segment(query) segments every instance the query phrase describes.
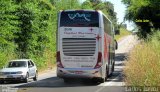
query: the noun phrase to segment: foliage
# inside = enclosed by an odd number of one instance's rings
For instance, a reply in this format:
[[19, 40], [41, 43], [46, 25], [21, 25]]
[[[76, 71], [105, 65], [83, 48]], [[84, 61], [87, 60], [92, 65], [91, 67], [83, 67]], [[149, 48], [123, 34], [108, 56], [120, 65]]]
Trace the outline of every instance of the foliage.
[[148, 35], [153, 33], [155, 31], [150, 30], [154, 27], [155, 29], [159, 29], [160, 27], [160, 21], [159, 23], [160, 19], [160, 10], [159, 6], [160, 8], [159, 0], [122, 0], [122, 1], [127, 7], [125, 18], [127, 20], [133, 21], [138, 27], [139, 29], [139, 37], [143, 38], [147, 38]]
[[[47, 50], [48, 52], [55, 51], [55, 38], [55, 34], [54, 34], [56, 30], [54, 30], [56, 25], [52, 26], [56, 23], [54, 22], [53, 21], [56, 16], [54, 9], [55, 9], [53, 5], [45, 0], [9, 0], [3, 1], [5, 0], [0, 0], [1, 8], [1, 12], [0, 12], [2, 16], [0, 16], [0, 36], [0, 50], [1, 54], [0, 55], [1, 59], [0, 60], [2, 64], [1, 63], [1, 67], [7, 61], [11, 59], [18, 58], [30, 58], [34, 59], [40, 66], [39, 62], [42, 66], [46, 65], [42, 63], [47, 62], [54, 62], [54, 57], [52, 61], [47, 61], [47, 57], [46, 57], [44, 52]], [[32, 57], [36, 57], [37, 58], [32, 58]]]
[[38, 68], [46, 67], [51, 65], [55, 63], [56, 38], [57, 22], [57, 13], [59, 10], [70, 9], [99, 9], [103, 11], [113, 22], [114, 25], [116, 25], [117, 17], [116, 19], [116, 14], [114, 11], [113, 5], [109, 2], [103, 2], [100, 0], [86, 0], [85, 2], [81, 3], [77, 0], [0, 0], [0, 15], [1, 13], [0, 20], [0, 67], [2, 67], [8, 60], [22, 58], [30, 58], [34, 60], [38, 66]]
[[1, 0], [0, 1], [0, 16], [1, 14], [0, 19], [0, 67], [2, 67], [6, 62], [7, 61], [12, 58], [15, 58], [16, 55], [14, 53], [14, 49], [17, 47], [15, 43], [14, 42], [14, 37], [15, 37], [14, 33], [16, 33], [19, 29], [18, 25], [19, 23], [17, 19], [19, 18], [16, 15], [15, 17], [15, 12], [14, 12], [17, 8], [18, 6], [14, 4], [15, 3], [10, 0], [5, 0], [7, 1]]
[[0, 15], [1, 13], [0, 20], [0, 63], [1, 61], [0, 67], [4, 65], [6, 61], [17, 58], [30, 58], [34, 60], [38, 66], [39, 68], [46, 67], [46, 65], [54, 64], [55, 62], [55, 57], [56, 43], [57, 15], [57, 11], [61, 10], [62, 9], [69, 9], [74, 8], [72, 9], [77, 9], [80, 7], [80, 3], [76, 0], [61, 0], [63, 1], [57, 0], [50, 0], [48, 3], [48, 0], [0, 0]]
[[103, 1], [100, 0], [85, 0], [87, 1], [83, 2], [81, 7], [83, 8], [81, 9], [89, 9], [100, 10], [111, 20], [113, 24], [116, 29], [118, 28], [117, 21], [116, 12], [114, 12], [114, 7], [112, 3], [108, 1], [101, 2]]
[[1, 13], [0, 20], [0, 31], [1, 29], [0, 34], [0, 44], [1, 42], [0, 47], [6, 46], [10, 46], [13, 45], [12, 40], [13, 42], [14, 34], [15, 33], [19, 30], [18, 25], [18, 20], [17, 22], [18, 17], [16, 15], [15, 17], [15, 12], [14, 12], [17, 7], [16, 5], [11, 5], [15, 3], [11, 2], [11, 0], [3, 1], [5, 0], [0, 0], [0, 15]]
[[130, 32], [125, 28], [121, 27], [120, 30], [120, 35], [115, 35], [115, 39], [118, 41], [119, 39], [120, 41], [122, 37], [126, 36], [131, 34], [131, 32]]
[[129, 57], [126, 63], [126, 68], [124, 70], [125, 76], [125, 80], [127, 84], [127, 85], [132, 86], [160, 86], [160, 60], [160, 50], [159, 52], [160, 46], [160, 32], [156, 32], [152, 37], [151, 35], [151, 39], [148, 39], [148, 41], [143, 42], [142, 41], [140, 45], [136, 46], [134, 50], [130, 53]]
[[89, 1], [84, 1], [86, 2], [82, 3], [81, 7], [83, 8], [81, 9], [92, 9], [92, 3]]
[[72, 9], [79, 9], [80, 7], [80, 2], [79, 4], [78, 0], [50, 0], [56, 8], [57, 11], [61, 10]]

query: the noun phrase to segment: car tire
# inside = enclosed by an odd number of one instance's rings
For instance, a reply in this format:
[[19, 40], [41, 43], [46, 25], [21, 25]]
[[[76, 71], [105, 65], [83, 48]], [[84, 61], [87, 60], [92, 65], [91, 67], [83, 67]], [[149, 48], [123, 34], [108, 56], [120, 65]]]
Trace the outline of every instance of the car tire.
[[25, 78], [24, 81], [26, 83], [28, 83], [29, 77], [29, 73], [27, 73]]
[[36, 81], [37, 81], [38, 77], [38, 73], [37, 71], [34, 78], [33, 76], [33, 80]]

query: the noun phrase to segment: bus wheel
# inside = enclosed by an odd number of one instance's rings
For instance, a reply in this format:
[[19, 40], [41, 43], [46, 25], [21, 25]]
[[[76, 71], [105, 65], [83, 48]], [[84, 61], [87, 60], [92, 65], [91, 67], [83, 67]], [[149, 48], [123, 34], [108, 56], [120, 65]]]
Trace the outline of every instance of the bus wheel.
[[104, 83], [105, 82], [105, 78], [100, 78], [99, 81], [100, 83]]
[[2, 84], [6, 81], [1, 80], [0, 79], [0, 84]]
[[92, 82], [96, 84], [103, 83], [105, 82], [105, 79], [103, 78], [94, 78], [93, 77]]
[[108, 75], [108, 68], [106, 67], [105, 79], [105, 81], [107, 81]]
[[114, 62], [112, 66], [112, 74], [114, 72], [115, 62]]
[[71, 80], [68, 78], [64, 78], [63, 81], [64, 79], [64, 83], [69, 83]]

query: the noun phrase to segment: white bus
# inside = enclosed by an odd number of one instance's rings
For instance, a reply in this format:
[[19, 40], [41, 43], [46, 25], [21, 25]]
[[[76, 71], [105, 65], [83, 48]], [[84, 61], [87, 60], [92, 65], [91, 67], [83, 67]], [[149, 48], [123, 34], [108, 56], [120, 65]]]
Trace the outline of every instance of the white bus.
[[57, 41], [57, 76], [64, 79], [64, 82], [69, 82], [71, 78], [87, 78], [92, 79], [97, 82], [104, 82], [107, 78], [114, 70], [114, 65], [115, 61], [114, 60], [115, 54], [115, 50], [117, 46], [115, 46], [114, 33], [112, 23], [101, 11], [95, 10], [64, 10], [59, 12], [58, 22]]

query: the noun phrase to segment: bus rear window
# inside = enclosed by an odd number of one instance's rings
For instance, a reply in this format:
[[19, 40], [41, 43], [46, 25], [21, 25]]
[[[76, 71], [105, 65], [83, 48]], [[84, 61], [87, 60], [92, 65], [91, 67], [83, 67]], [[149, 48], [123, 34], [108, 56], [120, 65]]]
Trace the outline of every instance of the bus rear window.
[[60, 27], [99, 27], [99, 21], [98, 12], [86, 11], [65, 11], [61, 13], [60, 22]]

